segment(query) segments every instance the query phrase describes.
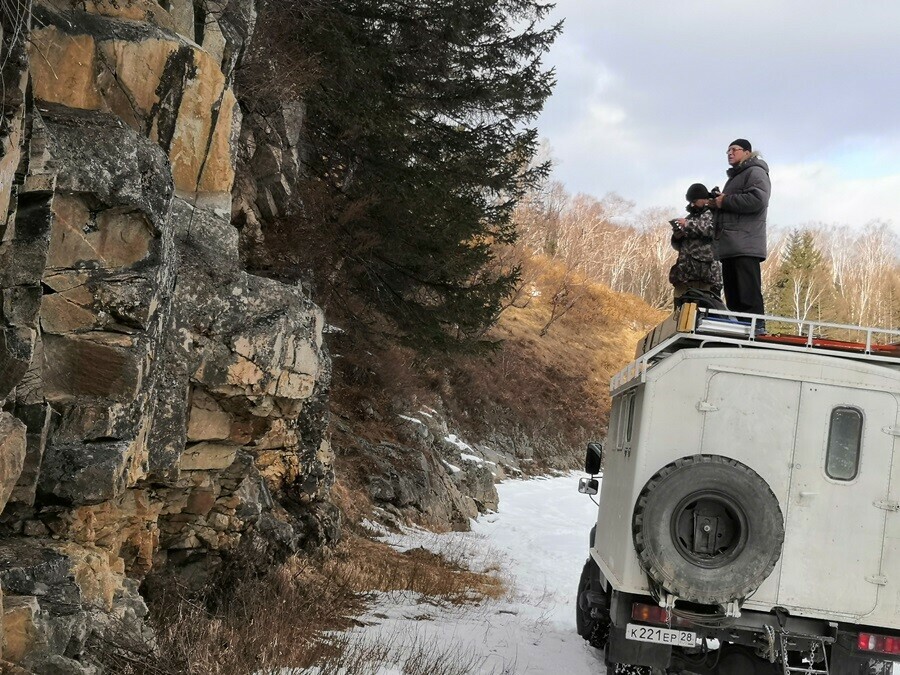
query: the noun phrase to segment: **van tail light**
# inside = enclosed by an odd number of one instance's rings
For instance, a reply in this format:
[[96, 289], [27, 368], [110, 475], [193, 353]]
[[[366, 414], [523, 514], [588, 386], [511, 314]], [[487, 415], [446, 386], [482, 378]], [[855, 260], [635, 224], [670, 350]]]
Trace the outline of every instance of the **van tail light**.
[[[633, 603], [631, 616], [633, 620], [648, 623], [662, 625], [668, 625], [668, 620], [667, 611], [662, 607], [656, 605], [641, 603]], [[679, 617], [673, 612], [671, 618], [671, 625], [684, 627], [692, 625], [690, 621]]]
[[857, 646], [860, 651], [874, 652], [892, 655], [900, 655], [900, 637], [879, 635], [868, 633], [860, 633], [857, 642]]

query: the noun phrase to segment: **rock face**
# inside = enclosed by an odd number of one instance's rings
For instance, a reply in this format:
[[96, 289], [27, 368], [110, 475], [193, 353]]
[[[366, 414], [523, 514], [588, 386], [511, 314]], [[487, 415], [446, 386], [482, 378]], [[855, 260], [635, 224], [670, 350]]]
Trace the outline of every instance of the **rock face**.
[[[152, 589], [161, 576], [175, 575], [183, 588], [202, 590], [229, 556], [245, 547], [264, 563], [338, 539], [340, 519], [328, 496], [334, 480], [328, 413], [331, 366], [323, 341], [324, 317], [301, 286], [248, 273], [268, 268], [262, 224], [289, 216], [297, 201], [293, 191], [302, 173], [304, 108], [299, 102], [241, 113], [232, 89], [234, 72], [254, 31], [257, 0], [34, 0], [20, 17], [0, 13], [1, 96], [0, 137], [0, 592], [0, 671], [99, 674], [89, 648], [112, 634], [133, 644], [153, 645], [139, 588]], [[504, 469], [490, 451], [464, 452], [440, 425], [416, 422], [402, 444], [366, 441], [341, 425], [342, 448], [381, 513], [441, 528], [467, 527], [469, 519], [498, 505], [494, 482]]]
[[[138, 583], [159, 571], [180, 572], [185, 582], [200, 588], [224, 557], [249, 542], [277, 556], [336, 538], [338, 515], [327, 499], [333, 476], [327, 414], [330, 362], [322, 340], [324, 317], [299, 287], [248, 274], [241, 262], [238, 230], [232, 223], [232, 191], [241, 118], [231, 86], [232, 75], [255, 21], [254, 0], [152, 2], [148, 0], [38, 0], [30, 27], [15, 23], [30, 17], [2, 17], [3, 115], [0, 125], [0, 466], [0, 586], [3, 592], [3, 659], [36, 672], [95, 672], [84, 652], [92, 633], [115, 626], [141, 637], [146, 607], [137, 592]], [[259, 188], [234, 213], [260, 213], [259, 201], [277, 209], [279, 175], [262, 153], [256, 161]]]
[[[360, 436], [339, 411], [334, 423], [335, 441], [341, 448], [343, 470], [354, 477], [354, 483], [361, 488], [376, 510], [375, 516], [390, 524], [412, 522], [437, 531], [450, 529], [469, 530], [471, 519], [498, 508], [498, 497], [495, 482], [510, 474], [521, 474], [513, 458], [499, 454], [482, 444], [472, 448], [450, 432], [444, 414], [431, 407], [423, 407], [416, 412], [395, 413], [398, 431], [397, 442], [373, 442]], [[382, 423], [386, 420], [370, 405], [366, 414], [377, 416]]]

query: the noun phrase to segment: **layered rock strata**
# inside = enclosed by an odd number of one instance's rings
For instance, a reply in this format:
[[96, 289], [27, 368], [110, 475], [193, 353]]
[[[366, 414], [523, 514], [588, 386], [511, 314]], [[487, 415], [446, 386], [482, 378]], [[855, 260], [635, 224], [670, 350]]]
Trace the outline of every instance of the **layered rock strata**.
[[[0, 125], [0, 333], [0, 587], [3, 591], [4, 660], [38, 672], [94, 672], [84, 652], [93, 632], [116, 629], [142, 639], [146, 609], [136, 587], [160, 569], [182, 570], [185, 583], [200, 588], [225, 556], [248, 542], [282, 554], [337, 537], [337, 515], [326, 499], [333, 475], [326, 406], [331, 367], [322, 340], [324, 318], [299, 287], [248, 274], [239, 260], [238, 233], [231, 220], [236, 144], [242, 126], [230, 79], [256, 19], [253, 1], [43, 0], [34, 4], [33, 17], [2, 17], [3, 115]], [[273, 191], [278, 178], [267, 174], [260, 184]]]

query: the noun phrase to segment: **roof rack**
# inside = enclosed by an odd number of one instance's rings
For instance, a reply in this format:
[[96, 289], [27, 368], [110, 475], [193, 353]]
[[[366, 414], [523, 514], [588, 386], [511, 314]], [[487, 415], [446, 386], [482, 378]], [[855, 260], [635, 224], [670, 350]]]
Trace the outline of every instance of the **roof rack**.
[[[900, 366], [900, 330], [833, 323], [767, 315], [760, 315], [702, 308], [694, 303], [685, 303], [670, 316], [646, 335], [637, 345], [636, 359], [611, 378], [610, 389], [613, 392], [643, 381], [647, 369], [655, 363], [682, 349], [704, 347], [712, 344], [796, 352], [811, 352], [839, 358], [846, 358]], [[781, 332], [767, 332], [776, 328]]]

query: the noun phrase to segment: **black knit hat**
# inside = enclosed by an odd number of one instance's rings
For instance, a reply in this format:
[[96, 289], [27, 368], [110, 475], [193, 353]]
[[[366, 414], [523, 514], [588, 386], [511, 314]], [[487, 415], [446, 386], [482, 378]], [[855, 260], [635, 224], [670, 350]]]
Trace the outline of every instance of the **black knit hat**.
[[711, 196], [705, 185], [696, 182], [689, 187], [686, 194], [686, 198], [689, 203], [699, 199], [709, 199]]
[[752, 148], [751, 144], [748, 140], [739, 138], [731, 142], [728, 146], [736, 146], [740, 147], [747, 152], [751, 152]]

